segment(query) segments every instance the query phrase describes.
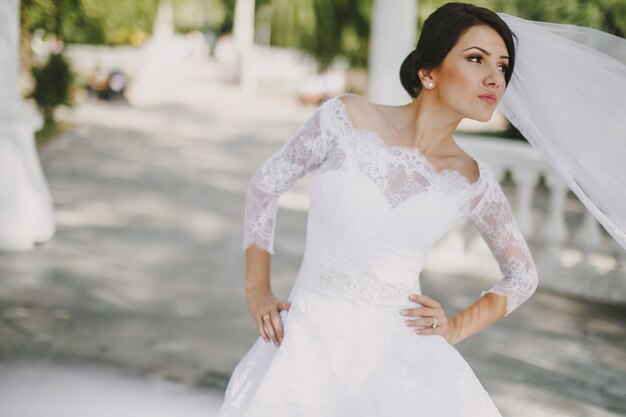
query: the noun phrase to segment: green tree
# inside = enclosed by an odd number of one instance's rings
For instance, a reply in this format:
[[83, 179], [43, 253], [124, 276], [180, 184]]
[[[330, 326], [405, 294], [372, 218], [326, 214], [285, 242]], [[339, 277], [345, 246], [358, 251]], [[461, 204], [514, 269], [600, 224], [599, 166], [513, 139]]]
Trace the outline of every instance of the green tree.
[[[257, 0], [257, 8], [267, 4], [272, 8], [271, 45], [298, 48], [310, 53], [318, 62], [322, 68], [327, 67], [337, 55], [346, 56], [352, 65], [358, 67], [366, 67], [373, 0]], [[596, 28], [621, 37], [626, 36], [626, 0], [561, 0], [553, 2], [542, 0], [476, 0], [471, 3], [500, 12], [506, 12], [526, 19], [579, 25]], [[418, 8], [418, 31], [414, 40], [417, 41], [423, 22], [436, 8], [446, 3], [446, 0], [420, 0]]]
[[36, 29], [41, 28], [47, 32], [54, 34], [69, 43], [116, 44], [140, 43], [148, 37], [142, 34], [150, 34], [158, 6], [159, 0], [135, 0], [131, 1], [121, 0], [21, 0], [21, 23], [26, 32], [31, 33]]
[[[215, 32], [222, 32], [225, 22], [227, 31], [232, 31], [232, 20], [235, 2], [234, 1], [214, 0], [170, 0], [172, 4], [174, 13], [174, 23], [176, 31], [180, 33], [184, 33], [196, 30], [204, 32], [208, 31]], [[230, 24], [226, 23], [229, 19]]]
[[48, 62], [40, 68], [36, 66], [33, 70], [33, 76], [35, 80], [35, 86], [32, 95], [46, 122], [52, 122], [54, 119], [54, 111], [57, 106], [64, 104], [70, 105], [70, 91], [73, 79], [73, 75], [71, 71], [70, 66], [62, 54], [52, 54], [49, 58]]
[[557, 23], [570, 24], [595, 28], [620, 37], [626, 37], [626, 2], [622, 0], [561, 0], [552, 2], [541, 0], [481, 0], [474, 3], [499, 12], [503, 12], [527, 19]]
[[327, 68], [332, 62], [334, 58], [340, 55], [347, 57], [353, 66], [362, 67], [367, 66], [367, 54], [369, 41], [370, 23], [372, 0], [263, 0], [257, 2], [258, 7], [268, 3], [272, 8], [271, 41], [272, 45], [297, 48], [308, 52], [315, 57], [322, 69]]

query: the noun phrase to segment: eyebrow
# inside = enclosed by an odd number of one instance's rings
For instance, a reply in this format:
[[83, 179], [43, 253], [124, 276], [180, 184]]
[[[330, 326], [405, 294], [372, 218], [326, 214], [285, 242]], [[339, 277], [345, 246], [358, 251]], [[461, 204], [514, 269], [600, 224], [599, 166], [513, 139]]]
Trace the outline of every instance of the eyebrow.
[[[475, 48], [478, 49], [484, 53], [488, 56], [491, 56], [491, 54], [487, 51], [482, 48], [476, 46], [472, 46], [464, 50], [465, 51], [469, 49]], [[509, 59], [509, 57], [507, 56], [502, 55], [500, 58]]]

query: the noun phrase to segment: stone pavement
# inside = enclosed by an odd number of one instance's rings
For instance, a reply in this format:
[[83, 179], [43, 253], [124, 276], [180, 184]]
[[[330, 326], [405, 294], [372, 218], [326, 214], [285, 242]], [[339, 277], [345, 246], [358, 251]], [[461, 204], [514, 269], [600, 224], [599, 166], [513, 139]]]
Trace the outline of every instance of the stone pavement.
[[[167, 100], [135, 106], [87, 102], [76, 108], [71, 116], [75, 126], [41, 151], [42, 162], [56, 205], [58, 232], [52, 240], [27, 253], [0, 253], [0, 358], [5, 365], [40, 360], [111, 365], [158, 378], [165, 378], [198, 387], [223, 389], [233, 368], [257, 337], [254, 323], [248, 314], [243, 292], [244, 261], [241, 237], [245, 186], [258, 166], [296, 131], [312, 110], [289, 99], [272, 97], [245, 97], [236, 87], [222, 81], [221, 67], [209, 61], [188, 64], [162, 93]], [[626, 415], [626, 310], [578, 301], [541, 290], [513, 314], [457, 346], [505, 416], [575, 416], [612, 417]], [[281, 198], [272, 268], [273, 290], [285, 299], [296, 275], [304, 247], [307, 177]], [[494, 277], [473, 278], [426, 269], [422, 276], [422, 291], [441, 301], [449, 317], [467, 305], [494, 282]], [[5, 368], [0, 367], [0, 394], [11, 381]]]
[[215, 416], [223, 399], [222, 390], [195, 387], [169, 381], [159, 378], [147, 378], [127, 370], [85, 363], [62, 363], [37, 360], [0, 363], [0, 415], [8, 417], [71, 417], [75, 416], [104, 417], [170, 417], [174, 416], [195, 417]]

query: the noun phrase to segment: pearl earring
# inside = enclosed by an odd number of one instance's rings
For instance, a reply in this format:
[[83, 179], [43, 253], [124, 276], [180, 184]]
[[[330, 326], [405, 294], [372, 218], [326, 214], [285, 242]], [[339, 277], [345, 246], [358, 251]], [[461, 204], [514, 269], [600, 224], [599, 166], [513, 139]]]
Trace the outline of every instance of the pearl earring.
[[428, 89], [429, 88], [433, 88], [433, 83], [431, 82], [427, 84]]

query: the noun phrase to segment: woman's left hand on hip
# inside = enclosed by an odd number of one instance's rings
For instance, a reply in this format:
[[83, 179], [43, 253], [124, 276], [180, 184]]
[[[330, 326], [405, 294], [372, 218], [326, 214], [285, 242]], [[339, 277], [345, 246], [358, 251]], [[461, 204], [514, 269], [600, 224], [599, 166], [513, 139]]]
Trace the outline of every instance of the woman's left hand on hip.
[[449, 342], [451, 342], [451, 327], [442, 308], [440, 303], [423, 294], [413, 294], [408, 298], [414, 302], [419, 303], [421, 307], [405, 309], [401, 310], [401, 314], [408, 319], [405, 320], [407, 327], [415, 327], [415, 333], [422, 335], [428, 335], [437, 334], [443, 336]]

